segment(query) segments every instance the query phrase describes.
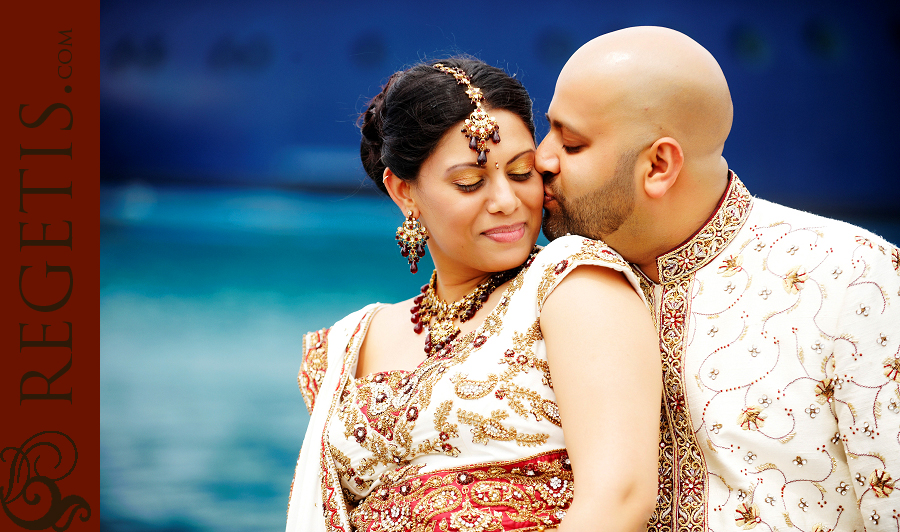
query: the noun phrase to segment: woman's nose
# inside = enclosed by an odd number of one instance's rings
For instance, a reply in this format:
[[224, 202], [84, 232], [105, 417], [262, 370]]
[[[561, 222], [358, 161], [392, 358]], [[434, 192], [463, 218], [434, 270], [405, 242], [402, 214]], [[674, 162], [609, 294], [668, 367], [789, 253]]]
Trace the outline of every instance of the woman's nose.
[[491, 194], [489, 208], [489, 212], [499, 212], [505, 214], [509, 214], [515, 211], [520, 203], [519, 199], [512, 187], [511, 182], [505, 178], [495, 180], [491, 187]]

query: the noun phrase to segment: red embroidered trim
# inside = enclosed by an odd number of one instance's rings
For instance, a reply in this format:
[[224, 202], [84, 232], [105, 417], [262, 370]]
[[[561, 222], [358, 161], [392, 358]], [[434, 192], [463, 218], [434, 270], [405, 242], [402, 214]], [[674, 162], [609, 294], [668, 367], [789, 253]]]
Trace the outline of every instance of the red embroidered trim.
[[375, 490], [351, 513], [351, 523], [360, 532], [378, 532], [398, 530], [414, 532], [434, 532], [452, 530], [508, 531], [513, 530], [523, 531], [558, 526], [572, 501], [575, 486], [566, 450], [557, 450], [516, 461], [482, 464], [419, 474], [423, 465], [409, 465], [383, 476], [384, 484]]

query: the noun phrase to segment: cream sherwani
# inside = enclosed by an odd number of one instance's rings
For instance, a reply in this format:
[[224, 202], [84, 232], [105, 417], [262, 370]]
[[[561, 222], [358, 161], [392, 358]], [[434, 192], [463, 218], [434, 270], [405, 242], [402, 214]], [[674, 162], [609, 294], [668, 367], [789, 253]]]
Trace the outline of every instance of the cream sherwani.
[[896, 530], [900, 527], [900, 491], [894, 491], [900, 471], [900, 250], [861, 228], [753, 198], [734, 174], [715, 214], [692, 239], [658, 259], [660, 284], [642, 278], [645, 294], [655, 307], [663, 359], [664, 393], [658, 506], [649, 529], [674, 531], [787, 530], [813, 531]]

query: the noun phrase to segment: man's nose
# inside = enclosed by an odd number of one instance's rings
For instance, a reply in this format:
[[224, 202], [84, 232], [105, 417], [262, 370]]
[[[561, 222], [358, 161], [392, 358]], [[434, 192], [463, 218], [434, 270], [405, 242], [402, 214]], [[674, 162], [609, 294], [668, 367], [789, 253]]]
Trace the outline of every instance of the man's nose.
[[536, 151], [535, 168], [542, 176], [545, 183], [552, 181], [555, 176], [559, 173], [559, 160], [553, 151], [550, 147], [550, 134], [540, 143]]

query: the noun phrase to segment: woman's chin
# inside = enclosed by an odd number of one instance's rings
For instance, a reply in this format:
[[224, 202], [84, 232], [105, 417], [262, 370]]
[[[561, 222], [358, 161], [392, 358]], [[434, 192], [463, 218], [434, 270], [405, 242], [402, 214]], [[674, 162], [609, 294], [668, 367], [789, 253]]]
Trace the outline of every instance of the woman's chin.
[[506, 271], [521, 266], [528, 258], [538, 237], [532, 238], [522, 238], [511, 244], [504, 244], [500, 250], [500, 246], [491, 251], [484, 257], [486, 263], [491, 265], [490, 271]]

